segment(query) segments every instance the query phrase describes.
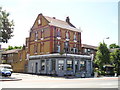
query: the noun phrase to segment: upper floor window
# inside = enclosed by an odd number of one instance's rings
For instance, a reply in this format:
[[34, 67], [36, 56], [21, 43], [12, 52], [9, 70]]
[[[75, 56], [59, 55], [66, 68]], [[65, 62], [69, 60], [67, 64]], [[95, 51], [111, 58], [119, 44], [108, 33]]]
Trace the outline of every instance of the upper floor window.
[[69, 42], [66, 41], [65, 43], [65, 47], [66, 49], [69, 45]]
[[37, 51], [37, 45], [34, 45], [34, 52], [36, 55]]
[[44, 49], [44, 42], [41, 42], [40, 45], [40, 52], [43, 53]]
[[67, 40], [64, 44], [64, 46], [65, 52], [69, 52], [69, 42]]
[[39, 40], [38, 39], [38, 32], [36, 30], [35, 35], [35, 41]]
[[44, 30], [42, 28], [41, 33], [41, 40], [43, 40], [44, 36]]
[[58, 41], [57, 44], [57, 52], [60, 52], [60, 41]]
[[41, 24], [41, 20], [39, 18], [38, 20], [38, 25], [40, 25]]
[[59, 27], [57, 30], [57, 37], [59, 40], [61, 36], [61, 32]]
[[77, 41], [77, 34], [75, 32], [74, 37], [74, 41]]
[[60, 45], [57, 45], [57, 52], [60, 52]]
[[66, 33], [66, 40], [70, 40], [69, 39], [70, 36], [68, 30]]
[[78, 51], [78, 49], [77, 48], [73, 48], [73, 53], [77, 53]]

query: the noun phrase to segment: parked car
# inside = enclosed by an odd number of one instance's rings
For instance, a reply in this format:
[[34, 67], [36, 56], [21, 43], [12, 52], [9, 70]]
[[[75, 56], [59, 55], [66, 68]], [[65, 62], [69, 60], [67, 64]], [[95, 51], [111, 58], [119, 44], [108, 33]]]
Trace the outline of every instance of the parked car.
[[3, 68], [5, 69], [1, 69], [0, 71], [0, 75], [5, 76], [11, 76], [12, 72], [10, 70]]
[[0, 64], [0, 71], [2, 69], [6, 69], [12, 72], [13, 72], [12, 66], [8, 64]]

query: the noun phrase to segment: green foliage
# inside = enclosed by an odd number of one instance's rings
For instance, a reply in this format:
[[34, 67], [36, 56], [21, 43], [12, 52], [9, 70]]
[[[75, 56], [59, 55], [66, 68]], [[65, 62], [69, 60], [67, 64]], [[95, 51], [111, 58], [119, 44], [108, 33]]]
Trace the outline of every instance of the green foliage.
[[18, 49], [22, 49], [22, 46], [13, 46], [15, 47], [11, 46], [8, 46], [8, 48], [6, 50]]
[[109, 48], [112, 49], [116, 48], [120, 48], [120, 46], [115, 44], [113, 44], [109, 45]]
[[99, 69], [99, 70], [103, 70], [103, 65], [111, 63], [110, 62], [110, 53], [108, 49], [106, 44], [103, 42], [102, 44], [101, 42], [98, 48], [98, 51], [96, 52], [95, 61], [94, 59], [94, 64], [96, 64]]
[[2, 7], [0, 7], [0, 42], [7, 43], [9, 39], [12, 39], [10, 38], [14, 36], [12, 35], [13, 31], [14, 28], [12, 27], [14, 26], [13, 19], [11, 22], [8, 17], [9, 17], [10, 14], [4, 10], [3, 12]]
[[115, 73], [116, 71], [119, 75], [120, 73], [120, 50], [118, 49], [114, 50], [116, 51], [110, 53], [110, 57], [111, 63], [114, 65], [115, 69]]

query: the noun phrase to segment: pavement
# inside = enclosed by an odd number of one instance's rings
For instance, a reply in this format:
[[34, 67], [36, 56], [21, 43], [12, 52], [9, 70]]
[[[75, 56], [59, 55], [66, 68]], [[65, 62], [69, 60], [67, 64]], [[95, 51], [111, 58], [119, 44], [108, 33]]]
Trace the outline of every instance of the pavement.
[[51, 76], [39, 75], [28, 74], [20, 73], [12, 73], [11, 77], [0, 77], [0, 84], [2, 88], [118, 88], [118, 77], [107, 77], [109, 76], [105, 77], [106, 76], [98, 77], [82, 78], [66, 77], [68, 78], [64, 77], [55, 77]]
[[[42, 80], [65, 80], [65, 79], [71, 79], [71, 80], [74, 79], [74, 80], [84, 79], [84, 80], [93, 80], [93, 79], [96, 79], [96, 80], [101, 80], [101, 79], [104, 79], [105, 80], [106, 79], [107, 80], [107, 79], [120, 79], [120, 78], [117, 77], [113, 77], [113, 76], [112, 77], [102, 76], [101, 77], [90, 77], [90, 78], [74, 78], [74, 77], [51, 77], [51, 76], [32, 75], [33, 74], [13, 73], [11, 77], [4, 77], [4, 76], [0, 76], [0, 81], [20, 81], [21, 80], [24, 79], [24, 76], [26, 79], [36, 79], [34, 77], [37, 77], [37, 79], [42, 79]], [[21, 76], [20, 76], [21, 75]], [[26, 77], [27, 77], [27, 78]]]
[[10, 77], [0, 76], [0, 81], [17, 81], [22, 80], [22, 79], [14, 77]]

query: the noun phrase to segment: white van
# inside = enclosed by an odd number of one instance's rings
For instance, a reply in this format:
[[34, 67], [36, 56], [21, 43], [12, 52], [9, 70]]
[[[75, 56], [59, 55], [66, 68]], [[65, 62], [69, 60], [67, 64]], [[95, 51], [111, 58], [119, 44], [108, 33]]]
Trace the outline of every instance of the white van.
[[9, 71], [13, 72], [12, 66], [8, 64], [0, 64], [0, 70], [5, 69], [9, 70]]

